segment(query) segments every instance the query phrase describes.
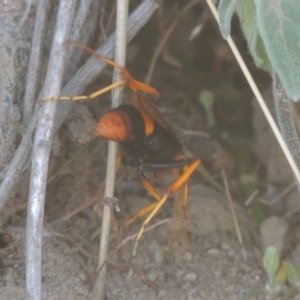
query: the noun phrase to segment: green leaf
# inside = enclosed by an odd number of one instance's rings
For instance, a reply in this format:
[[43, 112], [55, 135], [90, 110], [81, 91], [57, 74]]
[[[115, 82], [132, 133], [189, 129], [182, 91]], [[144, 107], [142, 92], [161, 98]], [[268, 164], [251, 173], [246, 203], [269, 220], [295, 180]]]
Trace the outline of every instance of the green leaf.
[[206, 90], [203, 90], [199, 95], [199, 100], [205, 110], [205, 113], [207, 120], [208, 127], [213, 127], [217, 126], [216, 121], [214, 115], [213, 108], [213, 104], [215, 100], [214, 98], [214, 94], [210, 91]]
[[231, 28], [231, 20], [235, 11], [236, 3], [237, 5], [238, 0], [221, 0], [218, 7], [219, 18], [220, 26], [221, 33], [224, 39], [227, 39], [230, 34]]
[[271, 0], [255, 0], [257, 16], [258, 27], [269, 57], [275, 70], [279, 76], [282, 82], [288, 96], [295, 101], [298, 101], [300, 97], [300, 20], [300, 4], [299, 0]]
[[287, 275], [289, 282], [295, 284], [299, 284], [300, 282], [300, 272], [299, 268], [294, 265], [293, 264], [289, 262], [285, 262], [285, 266]]
[[257, 67], [261, 68], [271, 73], [272, 73], [272, 68], [271, 63], [266, 52], [265, 47], [258, 30], [254, 0], [245, 0], [243, 1], [239, 1], [236, 6], [236, 12], [239, 17], [240, 23], [245, 37], [247, 41], [250, 52], [252, 56]]
[[271, 276], [275, 275], [279, 266], [280, 260], [279, 254], [277, 249], [275, 247], [271, 246], [265, 249], [263, 259], [263, 265], [269, 276]]

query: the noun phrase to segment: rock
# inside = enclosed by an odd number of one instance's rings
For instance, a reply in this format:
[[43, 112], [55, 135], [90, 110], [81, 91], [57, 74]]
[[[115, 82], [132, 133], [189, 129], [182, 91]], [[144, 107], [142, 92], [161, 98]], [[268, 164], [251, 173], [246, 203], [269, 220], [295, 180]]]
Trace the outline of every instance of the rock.
[[159, 244], [157, 240], [152, 240], [148, 247], [147, 247], [151, 254], [154, 255], [154, 258], [157, 263], [161, 264], [163, 262], [164, 258], [163, 249], [161, 245]]
[[183, 254], [183, 259], [186, 261], [190, 262], [192, 260], [193, 256], [191, 252], [187, 251]]
[[191, 272], [192, 273], [188, 273], [184, 276], [183, 280], [185, 281], [189, 281], [191, 282], [196, 280], [197, 279], [197, 275], [196, 274]]
[[279, 217], [275, 216], [272, 216], [267, 219], [262, 223], [260, 227], [260, 231], [262, 239], [262, 245], [263, 249], [265, 249], [270, 246], [271, 246], [275, 247], [278, 251], [280, 255], [281, 254], [283, 249], [284, 244], [285, 244], [288, 231], [288, 226], [287, 222], [283, 219]]

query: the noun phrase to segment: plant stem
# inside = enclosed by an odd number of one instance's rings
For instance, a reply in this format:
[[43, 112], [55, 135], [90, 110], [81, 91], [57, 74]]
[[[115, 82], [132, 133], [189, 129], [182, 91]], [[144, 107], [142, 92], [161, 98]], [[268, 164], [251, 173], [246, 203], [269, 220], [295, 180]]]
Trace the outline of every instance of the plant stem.
[[[34, 141], [33, 155], [27, 217], [26, 230], [26, 300], [40, 300], [42, 297], [42, 290], [41, 286], [42, 276], [42, 241], [43, 227], [44, 207], [49, 159], [50, 155], [54, 121], [57, 103], [53, 102], [45, 102], [42, 107], [40, 113]], [[52, 96], [59, 94], [62, 84], [67, 48], [63, 46], [65, 40], [69, 38], [76, 5], [76, 1], [64, 0], [60, 0], [57, 18], [57, 22], [49, 62], [47, 76], [45, 81], [44, 94]]]
[[[125, 66], [126, 58], [127, 36], [128, 6], [128, 0], [117, 0], [117, 7], [116, 30], [116, 39], [115, 62], [121, 66]], [[107, 161], [106, 176], [104, 197], [113, 197], [115, 180], [116, 159], [118, 150], [118, 146], [117, 142], [109, 141], [108, 148]], [[107, 256], [111, 221], [111, 208], [104, 204], [101, 233], [98, 267], [99, 269], [105, 261]], [[95, 285], [94, 294], [95, 299], [103, 299], [104, 295], [104, 287], [106, 271], [106, 264], [105, 264], [99, 274]], [[119, 106], [122, 100], [121, 97], [123, 88], [119, 87], [112, 91], [112, 108]], [[122, 79], [119, 70], [115, 69], [114, 74], [114, 82], [120, 81]]]

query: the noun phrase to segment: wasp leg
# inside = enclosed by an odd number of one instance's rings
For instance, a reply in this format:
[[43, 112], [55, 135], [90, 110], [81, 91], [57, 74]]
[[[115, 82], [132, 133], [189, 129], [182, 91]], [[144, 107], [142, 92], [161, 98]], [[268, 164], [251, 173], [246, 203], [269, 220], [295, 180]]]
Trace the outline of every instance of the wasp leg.
[[[183, 218], [187, 219], [187, 204], [188, 190], [188, 186], [185, 182], [185, 184], [181, 186], [180, 190], [180, 194], [176, 193], [174, 208], [174, 214], [175, 218]], [[180, 171], [176, 169], [172, 169], [174, 170], [174, 177], [178, 179], [181, 175], [182, 173], [178, 172]], [[183, 174], [184, 173], [186, 166], [183, 170]], [[179, 188], [177, 191], [178, 192]]]
[[126, 85], [125, 84], [125, 81], [123, 80], [116, 82], [108, 86], [89, 95], [73, 96], [64, 96], [46, 97], [41, 100], [44, 101], [64, 101], [68, 100], [72, 101], [89, 100], [95, 99], [97, 97], [117, 87]]
[[149, 181], [146, 177], [142, 170], [138, 169], [138, 173], [139, 179], [142, 185], [149, 193], [151, 195], [159, 202], [160, 201], [162, 197], [152, 184]]
[[177, 190], [187, 182], [187, 181], [200, 164], [201, 162], [199, 159], [195, 159], [190, 165], [186, 167], [183, 174], [175, 181], [168, 187], [160, 201], [159, 201], [157, 205], [143, 223], [141, 228], [137, 236], [134, 247], [133, 251], [133, 255], [135, 255], [139, 239], [140, 239], [144, 231], [146, 226], [151, 220], [163, 205], [171, 194]]
[[121, 231], [125, 228], [132, 224], [135, 221], [145, 215], [150, 213], [157, 205], [157, 203], [156, 202], [144, 207], [140, 210], [132, 217], [121, 226], [120, 230]]
[[159, 92], [155, 89], [148, 85], [133, 78], [133, 77], [127, 70], [127, 69], [108, 59], [98, 54], [91, 48], [76, 42], [69, 41], [69, 45], [70, 44], [87, 52], [93, 55], [97, 59], [102, 61], [120, 70], [123, 80], [117, 82], [112, 84], [107, 87], [96, 92], [90, 95], [74, 96], [66, 97], [68, 96], [62, 96], [48, 97], [41, 99], [45, 101], [50, 100], [56, 101], [63, 100], [70, 100], [74, 101], [87, 100], [93, 99], [117, 87], [122, 86], [126, 86], [134, 92], [141, 91], [155, 96], [159, 96]]
[[155, 89], [148, 85], [135, 79], [125, 67], [121, 66], [115, 62], [108, 59], [102, 56], [97, 53], [92, 49], [91, 48], [79, 43], [73, 42], [71, 42], [72, 45], [78, 48], [82, 49], [91, 54], [97, 59], [103, 61], [108, 64], [120, 70], [121, 74], [124, 79], [125, 83], [126, 81], [126, 86], [134, 92], [140, 91], [157, 96], [159, 95], [159, 92]]
[[[149, 181], [146, 177], [142, 170], [138, 169], [138, 173], [139, 179], [144, 188], [146, 189], [153, 198], [159, 202], [160, 201], [162, 197], [155, 188]], [[157, 205], [157, 203], [153, 203], [141, 209], [123, 225], [120, 230], [122, 231], [125, 227], [127, 227], [131, 224], [136, 220], [149, 213], [154, 210]]]
[[[173, 218], [170, 223], [168, 237], [168, 250], [169, 254], [176, 258], [181, 257], [186, 250], [186, 247], [188, 239], [188, 235], [189, 221], [187, 212], [188, 188], [188, 183], [184, 183], [173, 195], [174, 200], [173, 211]], [[174, 178], [179, 178], [184, 171], [184, 170], [173, 169], [174, 171]]]
[[[187, 219], [187, 211], [186, 207], [187, 207], [188, 187], [187, 183], [186, 183], [180, 188], [179, 193], [176, 193], [174, 209], [174, 216], [179, 218], [182, 217], [186, 219]], [[178, 155], [175, 159], [175, 162], [181, 163], [180, 162], [185, 163], [181, 166], [183, 167], [183, 172], [180, 172], [177, 168], [173, 168], [174, 176], [174, 177], [178, 179], [185, 171], [188, 166], [195, 160], [187, 159], [181, 154], [182, 155]]]
[[[146, 189], [153, 198], [159, 202], [160, 201], [162, 197], [161, 196], [155, 188], [148, 180], [142, 170], [138, 170], [138, 173], [139, 179], [144, 188]], [[134, 221], [143, 216], [154, 210], [157, 205], [157, 203], [153, 203], [145, 207], [140, 210], [122, 226], [120, 230], [122, 230], [126, 227], [133, 223]]]

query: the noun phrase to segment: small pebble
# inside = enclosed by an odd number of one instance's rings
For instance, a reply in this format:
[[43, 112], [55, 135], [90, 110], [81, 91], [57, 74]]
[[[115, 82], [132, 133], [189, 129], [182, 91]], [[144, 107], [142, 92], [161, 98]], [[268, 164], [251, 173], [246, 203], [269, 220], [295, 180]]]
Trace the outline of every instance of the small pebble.
[[147, 275], [147, 276], [150, 281], [155, 282], [158, 276], [158, 274], [153, 272], [152, 272]]
[[[191, 285], [188, 281], [188, 283], [186, 283], [181, 286], [181, 290], [187, 292], [189, 292], [191, 289]], [[182, 299], [181, 297], [180, 299]]]
[[230, 247], [228, 244], [229, 243], [223, 242], [222, 241], [220, 246], [222, 250], [227, 251], [231, 248]]
[[162, 271], [161, 270], [158, 274], [158, 281], [160, 282], [164, 282], [166, 279], [166, 273]]
[[207, 254], [212, 255], [220, 255], [221, 253], [222, 252], [218, 249], [216, 248], [212, 248], [208, 250], [207, 253]]
[[227, 254], [230, 259], [238, 259], [241, 253], [238, 253], [240, 252], [236, 249], [232, 249], [228, 251]]
[[213, 272], [215, 276], [217, 279], [222, 277], [223, 275], [221, 270], [214, 270], [214, 272]]
[[186, 251], [183, 256], [183, 259], [189, 262], [192, 260], [193, 256], [191, 252], [187, 251]]
[[195, 281], [197, 279], [197, 275], [194, 273], [189, 273], [185, 275], [183, 279], [186, 281]]
[[147, 271], [156, 267], [158, 265], [155, 263], [152, 262], [145, 264], [143, 268], [144, 271]]
[[164, 259], [164, 256], [162, 250], [161, 252], [161, 248], [160, 250], [156, 251], [154, 257], [155, 261], [159, 263], [162, 263]]
[[167, 294], [168, 293], [164, 290], [160, 290], [157, 296], [157, 298], [161, 298], [166, 296]]
[[179, 270], [176, 271], [176, 278], [181, 278], [183, 276], [184, 272], [184, 271], [179, 269]]
[[154, 256], [154, 260], [159, 263], [162, 263], [164, 259], [163, 249], [159, 243], [155, 240], [154, 240], [148, 245], [148, 249]]
[[81, 281], [87, 281], [88, 280], [87, 275], [83, 272], [79, 272], [78, 277]]
[[127, 280], [129, 280], [133, 277], [134, 273], [132, 269], [130, 269], [127, 274], [126, 279]]

